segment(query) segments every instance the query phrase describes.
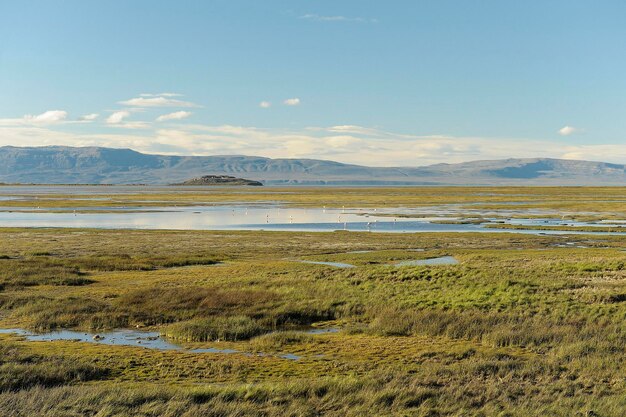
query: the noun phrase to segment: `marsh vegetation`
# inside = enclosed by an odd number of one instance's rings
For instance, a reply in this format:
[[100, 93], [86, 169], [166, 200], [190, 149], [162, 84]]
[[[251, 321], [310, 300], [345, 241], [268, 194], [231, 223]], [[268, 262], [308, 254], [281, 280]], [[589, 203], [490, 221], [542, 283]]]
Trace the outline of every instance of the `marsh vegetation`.
[[[0, 334], [0, 415], [197, 416], [203, 415], [330, 416], [388, 415], [445, 416], [621, 416], [626, 408], [626, 240], [619, 236], [542, 236], [495, 233], [380, 234], [340, 232], [330, 233], [21, 229], [0, 229], [0, 327], [46, 331], [63, 328], [100, 333], [123, 327], [158, 332], [189, 349], [170, 351], [69, 341], [33, 342], [14, 334]], [[458, 263], [440, 265], [396, 264], [452, 256]], [[206, 347], [243, 352], [239, 354], [193, 353]], [[354, 268], [338, 268], [322, 263], [345, 263]], [[337, 331], [306, 333], [308, 329], [341, 329]], [[286, 360], [281, 354], [297, 355], [298, 360]]]

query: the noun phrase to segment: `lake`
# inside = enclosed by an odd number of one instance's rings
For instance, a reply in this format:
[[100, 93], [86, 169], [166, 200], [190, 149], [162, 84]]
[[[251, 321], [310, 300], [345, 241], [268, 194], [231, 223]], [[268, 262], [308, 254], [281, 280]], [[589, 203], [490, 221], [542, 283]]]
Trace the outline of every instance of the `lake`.
[[[268, 193], [277, 194], [277, 190], [229, 190], [235, 202], [222, 204], [210, 204], [211, 192], [220, 192], [215, 189], [206, 191], [206, 199], [193, 206], [182, 206], [163, 201], [143, 201], [144, 206], [92, 204], [100, 201], [115, 202], [115, 196], [134, 194], [165, 195], [175, 193], [184, 196], [190, 193], [199, 192], [197, 188], [187, 187], [86, 186], [0, 186], [0, 201], [11, 202], [10, 206], [0, 206], [0, 227], [40, 227], [125, 229], [297, 231], [315, 232], [346, 231], [398, 233], [433, 232], [471, 232], [545, 234], [624, 234], [626, 224], [623, 220], [587, 222], [561, 219], [557, 212], [517, 207], [517, 202], [500, 202], [501, 208], [485, 210], [478, 208], [479, 203], [429, 205], [418, 207], [341, 208], [299, 207], [279, 202], [236, 202], [239, 195]], [[504, 224], [526, 226], [610, 227], [615, 229], [609, 232], [587, 232], [563, 230], [523, 230], [486, 228], [487, 224]], [[33, 201], [61, 201], [58, 207], [33, 208]], [[483, 223], [462, 222], [469, 217], [481, 217]], [[299, 193], [297, 189], [279, 192], [286, 194]], [[81, 207], [82, 201], [93, 202]], [[21, 201], [30, 203], [19, 207]], [[62, 204], [69, 200], [73, 204]]]

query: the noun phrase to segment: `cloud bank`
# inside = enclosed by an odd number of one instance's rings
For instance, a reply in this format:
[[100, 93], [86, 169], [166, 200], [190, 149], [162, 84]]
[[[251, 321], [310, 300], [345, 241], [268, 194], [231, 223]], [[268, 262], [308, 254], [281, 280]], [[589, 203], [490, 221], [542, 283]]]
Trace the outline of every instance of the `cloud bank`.
[[[51, 110], [35, 115], [26, 115], [20, 118], [0, 118], [0, 145], [27, 146], [61, 145], [72, 146], [99, 146], [134, 149], [141, 152], [189, 155], [253, 155], [277, 158], [302, 158], [325, 159], [354, 164], [377, 166], [416, 166], [440, 163], [453, 163], [484, 159], [526, 158], [545, 157], [626, 163], [626, 144], [599, 144], [575, 145], [564, 137], [583, 131], [571, 126], [565, 126], [557, 132], [564, 138], [546, 140], [523, 138], [490, 138], [465, 136], [405, 134], [372, 127], [346, 124], [331, 126], [312, 126], [301, 128], [260, 128], [247, 126], [194, 124], [186, 120], [193, 114], [184, 107], [197, 107], [194, 103], [182, 101], [178, 93], [143, 94], [121, 102], [127, 107], [107, 111], [108, 116], [101, 120], [98, 113], [85, 114], [70, 121], [66, 110]], [[300, 98], [294, 97], [281, 102], [288, 107], [301, 105]], [[261, 101], [259, 106], [266, 109], [271, 107], [270, 101]], [[179, 107], [166, 112], [165, 107]]]
[[[324, 127], [311, 127], [300, 129], [265, 129], [253, 127], [226, 125], [180, 124], [175, 127], [160, 127], [156, 128], [128, 121], [126, 113], [116, 111], [115, 123], [105, 125], [115, 129], [102, 133], [88, 134], [61, 130], [55, 125], [36, 124], [26, 125], [7, 125], [0, 120], [0, 145], [35, 146], [49, 145], [86, 146], [103, 146], [121, 148], [129, 148], [148, 153], [199, 155], [236, 154], [254, 155], [278, 158], [304, 158], [327, 159], [347, 163], [376, 166], [417, 166], [438, 163], [451, 163], [485, 159], [492, 159], [545, 157], [592, 160], [622, 163], [626, 162], [626, 144], [572, 145], [562, 141], [503, 138], [457, 137], [442, 135], [408, 135], [362, 126], [347, 125]], [[147, 129], [138, 133], [127, 131], [133, 129]], [[121, 133], [118, 128], [127, 128]]]

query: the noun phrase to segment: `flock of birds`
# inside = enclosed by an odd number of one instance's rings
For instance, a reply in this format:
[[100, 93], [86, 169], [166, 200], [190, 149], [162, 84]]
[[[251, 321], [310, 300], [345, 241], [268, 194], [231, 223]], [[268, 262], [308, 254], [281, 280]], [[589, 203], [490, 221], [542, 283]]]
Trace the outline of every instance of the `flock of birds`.
[[[346, 214], [346, 209], [343, 205], [341, 212], [337, 217], [337, 223], [339, 224], [343, 223], [343, 230], [348, 230], [348, 224], [350, 223], [341, 217]], [[377, 225], [378, 219], [373, 221], [367, 221], [366, 226], [367, 230], [369, 231]], [[265, 223], [270, 225], [271, 218], [268, 212], [265, 217]], [[292, 224], [294, 223], [294, 216], [289, 214], [289, 223]], [[232, 217], [237, 215], [237, 211], [234, 209], [232, 209], [231, 213]], [[79, 212], [77, 210], [73, 210], [73, 216], [78, 216]], [[247, 206], [245, 209], [244, 215], [248, 216], [249, 212]], [[327, 209], [326, 206], [323, 206], [323, 213], [327, 213]], [[280, 215], [280, 206], [277, 210], [278, 215]], [[393, 220], [394, 225], [397, 221], [395, 217]], [[373, 208], [373, 212], [377, 212], [377, 208]], [[196, 214], [201, 214], [202, 212], [195, 211]], [[307, 210], [305, 208], [304, 213], [306, 214]], [[364, 217], [369, 217], [366, 213]], [[359, 209], [360, 212], [364, 209]]]
[[[348, 224], [349, 222], [342, 218], [342, 214], [346, 214], [346, 210], [345, 206], [342, 206], [342, 211], [337, 217], [337, 223], [339, 224], [343, 223], [343, 230], [348, 230]], [[368, 221], [366, 224], [368, 231], [375, 227], [379, 220], [375, 220], [373, 221]], [[265, 216], [265, 223], [270, 225], [271, 218], [269, 212]], [[292, 224], [294, 223], [294, 216], [289, 214], [289, 223]], [[237, 212], [234, 208], [231, 212], [231, 216], [236, 216]], [[323, 206], [322, 212], [324, 213], [328, 212], [326, 206]], [[246, 206], [245, 210], [244, 215], [249, 215], [248, 209]], [[280, 206], [277, 210], [277, 214], [280, 215]], [[395, 217], [393, 220], [394, 224], [398, 221]], [[375, 212], [378, 210], [374, 207], [373, 211]], [[304, 212], [306, 215], [307, 210], [304, 208]], [[369, 215], [364, 215], [367, 217]]]

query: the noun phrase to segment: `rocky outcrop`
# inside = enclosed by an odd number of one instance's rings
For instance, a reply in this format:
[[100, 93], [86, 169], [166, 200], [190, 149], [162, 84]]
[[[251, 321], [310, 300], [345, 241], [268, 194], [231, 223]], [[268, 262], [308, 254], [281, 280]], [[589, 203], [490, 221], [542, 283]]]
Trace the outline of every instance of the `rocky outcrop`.
[[206, 175], [201, 177], [195, 178], [179, 183], [173, 184], [171, 185], [186, 186], [220, 186], [224, 185], [229, 186], [260, 186], [264, 185], [260, 182], [231, 176], [223, 175]]

